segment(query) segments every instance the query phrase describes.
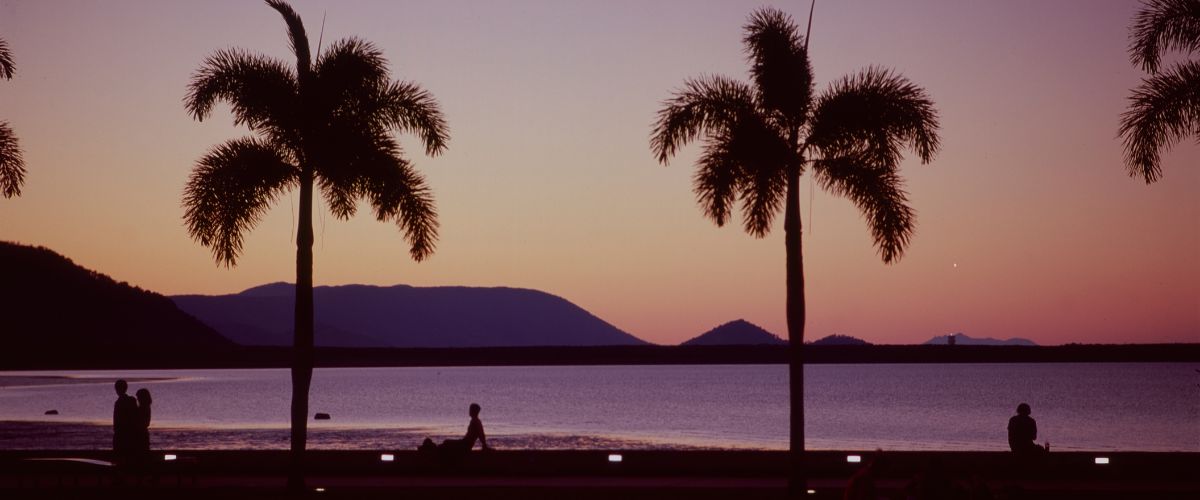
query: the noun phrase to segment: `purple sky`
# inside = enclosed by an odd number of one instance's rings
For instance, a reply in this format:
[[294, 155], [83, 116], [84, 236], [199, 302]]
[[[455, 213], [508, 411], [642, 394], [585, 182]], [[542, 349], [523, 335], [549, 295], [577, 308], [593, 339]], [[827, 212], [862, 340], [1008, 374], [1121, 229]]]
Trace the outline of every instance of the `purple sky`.
[[[908, 343], [960, 331], [972, 336], [1027, 337], [1040, 343], [1200, 341], [1200, 147], [1182, 143], [1164, 157], [1164, 180], [1150, 186], [1125, 175], [1116, 128], [1129, 91], [1144, 75], [1127, 61], [1127, 27], [1138, 5], [1126, 0], [1033, 1], [821, 1], [813, 23], [811, 55], [820, 90], [831, 80], [873, 64], [894, 68], [928, 90], [940, 111], [944, 149], [929, 166], [906, 161], [904, 171], [919, 227], [904, 260], [883, 265], [854, 206], [803, 184], [809, 340], [840, 332], [880, 343]], [[453, 134], [447, 154], [433, 159], [410, 152], [436, 194], [443, 229], [438, 250], [429, 262], [413, 263], [396, 228], [364, 215], [342, 222], [324, 212], [316, 217], [316, 283], [508, 286], [535, 288], [563, 296], [627, 331], [653, 342], [677, 343], [731, 319], [744, 318], [785, 336], [782, 227], [760, 241], [733, 225], [718, 229], [702, 216], [689, 186], [698, 147], [688, 148], [667, 167], [657, 165], [647, 146], [651, 123], [663, 100], [687, 78], [711, 73], [746, 78], [740, 31], [748, 14], [759, 5], [775, 5], [805, 22], [808, 2], [552, 1], [294, 2], [315, 43], [325, 13], [325, 41], [354, 35], [376, 43], [390, 60], [395, 78], [416, 81], [438, 97]], [[181, 189], [194, 162], [211, 146], [247, 133], [234, 127], [225, 106], [203, 124], [190, 120], [181, 103], [189, 77], [205, 56], [220, 48], [239, 47], [289, 60], [286, 35], [279, 14], [257, 1], [0, 1], [0, 32], [17, 59], [16, 78], [0, 83], [0, 116], [18, 132], [29, 170], [23, 196], [0, 201], [0, 238], [49, 247], [88, 267], [161, 293], [229, 293], [267, 282], [294, 280], [293, 197], [285, 197], [248, 237], [237, 268], [218, 268], [208, 250], [189, 239], [181, 222]]]

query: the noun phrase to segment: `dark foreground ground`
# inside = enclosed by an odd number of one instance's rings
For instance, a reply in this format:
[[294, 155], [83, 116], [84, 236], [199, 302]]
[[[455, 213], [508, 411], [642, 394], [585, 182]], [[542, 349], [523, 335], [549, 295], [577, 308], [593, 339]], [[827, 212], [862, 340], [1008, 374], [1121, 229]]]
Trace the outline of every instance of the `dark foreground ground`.
[[[517, 451], [474, 452], [463, 458], [450, 459], [407, 451], [310, 451], [305, 498], [526, 498], [611, 499], [692, 498], [701, 499], [785, 498], [787, 453], [763, 451]], [[876, 486], [881, 498], [1106, 499], [1171, 498], [1200, 499], [1200, 453], [1053, 453], [1034, 464], [1016, 463], [1008, 452], [889, 452], [881, 455]], [[288, 455], [279, 451], [199, 451], [157, 452], [144, 474], [125, 474], [102, 462], [111, 458], [106, 452], [0, 451], [0, 499], [42, 498], [288, 498], [284, 476]], [[807, 455], [808, 498], [841, 498], [848, 479], [877, 453], [820, 451]], [[918, 485], [940, 486], [941, 496], [917, 496]], [[847, 462], [847, 455], [862, 455], [862, 463]], [[1095, 464], [1097, 456], [1108, 457], [1109, 464]], [[167, 452], [177, 456], [173, 461], [162, 460]], [[393, 456], [391, 461], [382, 460], [385, 453]]]

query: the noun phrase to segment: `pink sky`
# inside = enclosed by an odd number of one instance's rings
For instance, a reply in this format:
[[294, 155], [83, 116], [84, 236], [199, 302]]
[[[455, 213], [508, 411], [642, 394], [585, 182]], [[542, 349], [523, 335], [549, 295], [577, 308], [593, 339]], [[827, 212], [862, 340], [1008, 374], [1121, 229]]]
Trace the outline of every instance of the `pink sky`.
[[[890, 66], [929, 90], [941, 114], [943, 150], [929, 166], [907, 161], [904, 170], [919, 228], [905, 258], [893, 266], [881, 264], [860, 215], [849, 202], [805, 187], [808, 340], [839, 332], [879, 343], [912, 343], [959, 330], [971, 336], [1024, 337], [1040, 342], [1200, 342], [1200, 146], [1181, 143], [1164, 157], [1164, 179], [1153, 185], [1125, 176], [1117, 130], [1128, 92], [1143, 75], [1126, 57], [1127, 28], [1137, 4], [1124, 0], [965, 2], [954, 0], [900, 2], [878, 1], [820, 2], [813, 23], [811, 54], [819, 89], [835, 78], [872, 64]], [[677, 343], [731, 319], [743, 318], [785, 336], [782, 227], [760, 241], [732, 226], [717, 228], [700, 214], [689, 184], [697, 148], [689, 148], [667, 167], [657, 165], [647, 146], [650, 126], [661, 102], [687, 78], [712, 72], [745, 79], [740, 28], [754, 7], [773, 4], [805, 21], [808, 1], [481, 1], [294, 2], [315, 41], [326, 12], [325, 41], [355, 35], [376, 43], [391, 61], [395, 78], [415, 80], [438, 97], [453, 134], [447, 154], [434, 158], [411, 156], [436, 193], [443, 232], [433, 259], [414, 264], [396, 228], [363, 215], [347, 222], [316, 215], [316, 283], [347, 283], [529, 287], [563, 296], [632, 334], [656, 343]], [[0, 116], [18, 133], [29, 170], [22, 197], [0, 200], [0, 239], [49, 247], [88, 267], [163, 294], [236, 292], [261, 283], [294, 280], [293, 198], [285, 197], [251, 234], [237, 268], [216, 267], [209, 251], [189, 239], [181, 222], [181, 189], [194, 162], [211, 146], [241, 135], [224, 106], [204, 124], [191, 121], [181, 103], [189, 77], [208, 53], [236, 46], [290, 60], [279, 14], [259, 2], [62, 1], [2, 0], [0, 31], [16, 57], [17, 77], [0, 83]]]

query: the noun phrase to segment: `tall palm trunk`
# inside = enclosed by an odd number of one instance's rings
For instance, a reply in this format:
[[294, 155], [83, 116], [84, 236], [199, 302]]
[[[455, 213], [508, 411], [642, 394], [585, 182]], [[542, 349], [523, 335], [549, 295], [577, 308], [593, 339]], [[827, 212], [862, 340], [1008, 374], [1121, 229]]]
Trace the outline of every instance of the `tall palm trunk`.
[[801, 223], [799, 207], [799, 182], [800, 170], [798, 165], [788, 166], [784, 229], [785, 233], [786, 263], [786, 312], [789, 346], [789, 386], [790, 412], [789, 498], [802, 498], [806, 491], [804, 468], [805, 455], [804, 382], [804, 369], [803, 346], [805, 319], [804, 281], [801, 239]]
[[291, 461], [288, 478], [288, 487], [294, 491], [304, 488], [305, 451], [307, 428], [308, 400], [314, 362], [313, 293], [313, 258], [312, 249], [314, 240], [312, 222], [313, 170], [306, 162], [301, 162], [299, 218], [297, 233], [297, 246], [293, 359], [291, 371], [292, 383], [291, 424]]

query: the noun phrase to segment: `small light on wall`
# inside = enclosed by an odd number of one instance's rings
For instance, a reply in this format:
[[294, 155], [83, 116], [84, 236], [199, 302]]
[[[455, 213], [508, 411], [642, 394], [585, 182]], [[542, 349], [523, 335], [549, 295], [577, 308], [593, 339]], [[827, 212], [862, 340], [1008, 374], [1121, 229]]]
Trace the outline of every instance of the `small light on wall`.
[[314, 490], [315, 492], [320, 493], [327, 491], [322, 487], [317, 487]]
[[394, 454], [381, 454], [379, 459], [383, 462], [392, 462], [396, 459], [395, 458]]
[[608, 457], [608, 461], [611, 463], [621, 463], [623, 460], [623, 456], [620, 454], [609, 454]]
[[805, 492], [810, 495], [814, 495], [816, 494], [816, 490], [810, 489], [809, 489]]
[[173, 461], [177, 459], [177, 455], [173, 454], [165, 454], [164, 457], [164, 461]]
[[862, 457], [859, 455], [847, 455], [846, 460], [849, 463], [859, 463], [862, 461]]
[[1094, 462], [1096, 464], [1109, 464], [1110, 462], [1108, 457], [1101, 457], [1097, 456], [1099, 457], [1095, 457]]

